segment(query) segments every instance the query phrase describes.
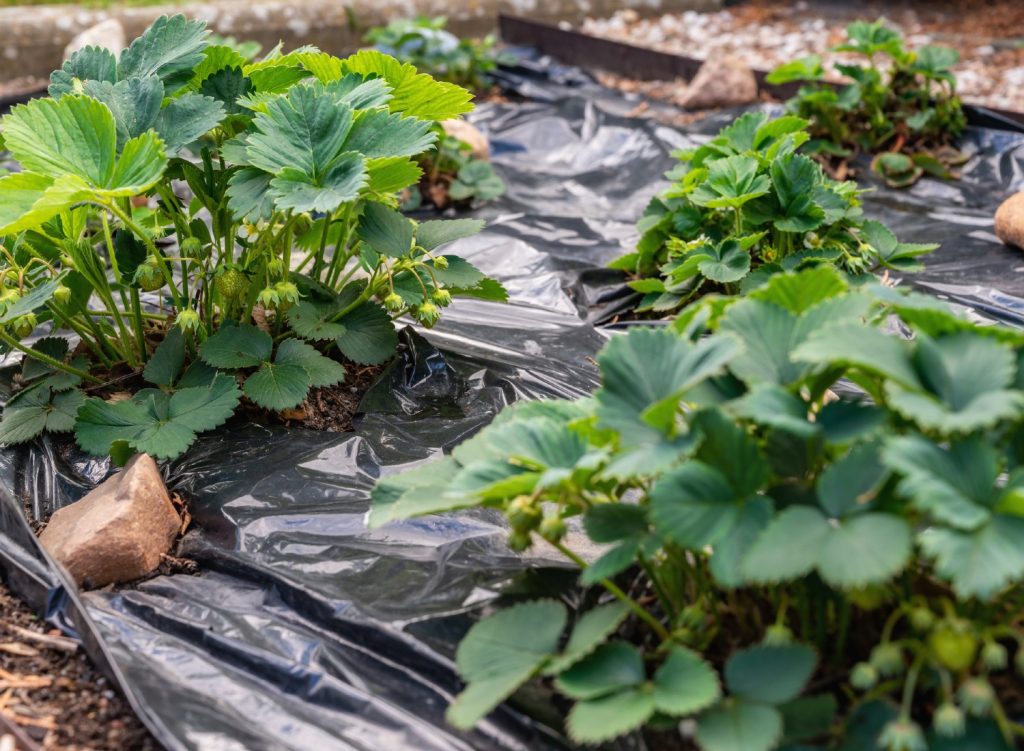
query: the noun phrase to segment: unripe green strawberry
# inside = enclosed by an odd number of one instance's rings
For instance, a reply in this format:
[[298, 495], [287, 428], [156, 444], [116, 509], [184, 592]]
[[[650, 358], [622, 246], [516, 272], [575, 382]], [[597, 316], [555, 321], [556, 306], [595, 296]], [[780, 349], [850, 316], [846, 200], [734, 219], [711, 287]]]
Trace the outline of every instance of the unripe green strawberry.
[[952, 702], [945, 702], [936, 709], [933, 715], [933, 727], [937, 735], [948, 738], [958, 738], [964, 736], [966, 729], [966, 718], [964, 712]]
[[560, 516], [546, 516], [541, 522], [538, 529], [539, 534], [546, 540], [550, 542], [557, 543], [565, 536], [567, 529], [565, 522]]
[[439, 288], [435, 290], [432, 296], [433, 301], [438, 305], [442, 307], [446, 307], [451, 303], [452, 299], [451, 293], [448, 290]]
[[973, 664], [978, 650], [978, 639], [972, 632], [968, 623], [957, 620], [945, 620], [934, 629], [929, 636], [928, 641], [929, 646], [939, 662], [951, 670], [958, 672], [966, 669]]
[[223, 300], [230, 301], [235, 301], [243, 297], [247, 292], [249, 285], [249, 280], [245, 273], [238, 269], [233, 267], [224, 267], [217, 275], [214, 282], [216, 291]]
[[440, 310], [431, 302], [427, 301], [422, 303], [417, 307], [415, 315], [418, 321], [427, 328], [433, 327], [440, 318]]
[[516, 552], [521, 552], [527, 550], [531, 545], [531, 538], [529, 532], [513, 531], [509, 536], [508, 541], [508, 545], [510, 549]]
[[434, 264], [435, 268], [443, 270], [449, 268], [449, 262], [446, 257], [442, 256], [436, 256], [434, 259]]
[[1001, 644], [994, 641], [988, 641], [982, 646], [981, 657], [982, 664], [989, 670], [996, 671], [1005, 669], [1008, 664], [1008, 650]]
[[17, 317], [11, 321], [11, 333], [15, 338], [20, 339], [27, 337], [32, 334], [37, 325], [37, 319], [34, 313], [28, 313]]
[[959, 688], [958, 697], [965, 710], [971, 715], [977, 717], [984, 717], [989, 715], [995, 702], [995, 693], [991, 685], [985, 678], [975, 677], [964, 681]]
[[135, 272], [134, 279], [135, 283], [144, 291], [151, 292], [158, 290], [165, 285], [165, 279], [156, 259], [151, 257], [138, 266]]
[[396, 293], [394, 291], [385, 297], [384, 302], [385, 307], [390, 311], [394, 313], [398, 313], [405, 307], [405, 303], [402, 297]]
[[75, 269], [75, 264], [73, 258], [65, 253], [60, 255], [59, 261], [62, 268], [67, 269]]
[[913, 628], [917, 631], [923, 633], [928, 632], [934, 625], [936, 620], [935, 616], [931, 610], [924, 606], [917, 606], [912, 609], [910, 613], [910, 621]]
[[538, 504], [528, 496], [518, 496], [509, 503], [506, 514], [514, 530], [527, 532], [536, 528], [541, 520], [542, 512]]
[[878, 672], [872, 664], [867, 662], [860, 662], [855, 665], [851, 671], [850, 676], [850, 682], [853, 687], [861, 691], [866, 691], [871, 689], [877, 684], [879, 676]]
[[185, 332], [193, 332], [198, 330], [201, 325], [201, 320], [199, 315], [195, 310], [189, 309], [185, 309], [178, 313], [176, 320], [176, 324]]
[[53, 291], [54, 299], [61, 304], [65, 304], [71, 299], [71, 290], [65, 284], [61, 284]]
[[928, 751], [928, 746], [923, 732], [919, 725], [908, 718], [898, 718], [886, 724], [878, 739], [879, 745], [886, 751]]

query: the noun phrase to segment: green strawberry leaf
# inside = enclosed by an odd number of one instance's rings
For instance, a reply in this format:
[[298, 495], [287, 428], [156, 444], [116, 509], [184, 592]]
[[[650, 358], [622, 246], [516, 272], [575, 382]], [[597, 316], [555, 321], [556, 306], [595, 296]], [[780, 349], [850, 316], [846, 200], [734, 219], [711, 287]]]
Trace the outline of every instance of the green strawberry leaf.
[[589, 744], [598, 743], [617, 737], [645, 723], [655, 711], [654, 696], [649, 692], [643, 692], [636, 689], [630, 689], [593, 699], [578, 702], [569, 713], [566, 724], [570, 738], [579, 743]]
[[416, 243], [425, 250], [432, 251], [445, 244], [477, 234], [485, 227], [485, 221], [477, 219], [454, 219], [450, 220], [430, 220], [419, 223], [416, 228]]
[[629, 608], [620, 601], [611, 604], [595, 607], [582, 615], [574, 627], [569, 640], [562, 652], [558, 657], [550, 661], [544, 671], [545, 675], [559, 675], [593, 653], [610, 635], [614, 633], [629, 614]]
[[0, 422], [0, 444], [13, 445], [29, 441], [44, 432], [69, 432], [74, 429], [77, 411], [86, 398], [81, 391], [75, 389], [56, 392], [43, 384], [30, 389], [14, 403], [8, 403], [4, 410], [3, 418]]
[[175, 326], [168, 330], [163, 340], [156, 349], [144, 368], [143, 376], [146, 381], [154, 385], [168, 387], [173, 386], [183, 368], [185, 357], [185, 341], [180, 327]]
[[394, 58], [377, 51], [367, 49], [359, 52], [341, 61], [340, 72], [357, 74], [364, 77], [382, 78], [392, 88], [392, 95], [387, 107], [393, 112], [398, 112], [408, 116], [440, 121], [457, 117], [472, 110], [472, 94], [459, 86], [435, 80], [426, 74], [421, 74], [411, 65], [400, 62]]
[[937, 573], [952, 583], [957, 595], [964, 599], [975, 597], [984, 600], [991, 599], [1007, 586], [1019, 583], [1024, 574], [1024, 548], [1020, 544], [1024, 530], [1024, 518], [1003, 514], [995, 514], [983, 525], [969, 532], [934, 527], [918, 533], [918, 541], [925, 554], [934, 561]]
[[366, 158], [405, 157], [416, 156], [430, 149], [436, 139], [436, 135], [432, 129], [433, 123], [429, 120], [403, 116], [397, 113], [390, 114], [383, 110], [376, 109], [359, 112], [356, 116], [352, 130], [346, 142], [346, 149], [360, 153]]
[[653, 486], [650, 493], [650, 517], [660, 533], [679, 545], [696, 550], [715, 543], [729, 534], [739, 517], [741, 506], [734, 490], [724, 475], [713, 467], [698, 461], [690, 461], [664, 474]]
[[203, 361], [214, 367], [228, 369], [254, 367], [270, 361], [273, 347], [273, 340], [269, 334], [250, 324], [236, 325], [228, 322], [223, 325], [200, 346], [200, 355]]
[[815, 669], [817, 658], [813, 649], [801, 644], [783, 645], [760, 645], [733, 653], [726, 664], [724, 673], [726, 684], [731, 695], [750, 701], [774, 705], [782, 704], [796, 698], [805, 688]]
[[669, 653], [668, 657], [655, 673], [653, 683], [653, 697], [656, 709], [672, 716], [684, 716], [706, 709], [719, 699], [721, 692], [716, 671], [695, 652], [685, 648], [676, 646]]
[[698, 722], [696, 737], [703, 751], [769, 751], [775, 747], [783, 732], [783, 718], [778, 709], [760, 704], [741, 701], [732, 701], [718, 706], [701, 716]]
[[567, 618], [565, 607], [558, 602], [543, 600], [516, 605], [474, 625], [459, 645], [456, 655], [456, 664], [462, 677], [468, 682], [467, 687], [448, 708], [446, 717], [455, 727], [468, 730], [525, 682], [538, 673], [549, 659], [555, 655]]
[[51, 73], [48, 92], [51, 97], [58, 98], [75, 90], [75, 81], [101, 81], [113, 84], [117, 81], [117, 60], [113, 52], [105, 48], [94, 46], [86, 46], [74, 52], [64, 63], [61, 69]]
[[168, 96], [189, 83], [193, 76], [194, 69], [203, 61], [209, 33], [204, 22], [187, 19], [184, 15], [178, 14], [173, 16], [160, 16], [122, 53], [118, 65], [118, 78], [122, 80], [130, 78], [157, 75], [163, 82]]
[[290, 338], [280, 343], [275, 359], [276, 364], [295, 364], [304, 368], [309, 376], [309, 382], [312, 387], [321, 387], [334, 385], [344, 380], [345, 370], [341, 364], [325, 356], [310, 345], [295, 339]]
[[257, 371], [248, 377], [243, 385], [243, 393], [256, 404], [267, 409], [278, 411], [294, 407], [302, 403], [308, 394], [311, 384], [311, 378], [306, 368], [296, 362], [264, 362]]
[[404, 257], [411, 252], [413, 240], [413, 223], [399, 212], [379, 203], [368, 203], [365, 207], [359, 221], [357, 232], [359, 239], [381, 254], [396, 258]]
[[707, 245], [704, 254], [707, 259], [697, 264], [701, 274], [713, 281], [721, 283], [732, 283], [740, 280], [750, 271], [751, 261], [749, 253], [735, 240], [728, 240], [716, 246]]

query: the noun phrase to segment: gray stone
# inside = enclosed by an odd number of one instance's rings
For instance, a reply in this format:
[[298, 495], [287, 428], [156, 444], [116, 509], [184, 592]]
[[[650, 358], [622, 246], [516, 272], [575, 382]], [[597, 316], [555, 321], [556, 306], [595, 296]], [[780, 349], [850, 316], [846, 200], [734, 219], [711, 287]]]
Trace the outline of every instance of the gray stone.
[[756, 101], [758, 97], [757, 81], [751, 68], [744, 62], [736, 58], [710, 58], [704, 62], [684, 92], [675, 99], [675, 103], [682, 108], [693, 110], [738, 106]]
[[180, 530], [181, 522], [153, 459], [144, 453], [133, 458], [120, 472], [108, 479], [80, 500], [55, 512], [40, 536], [40, 542], [51, 556], [66, 568], [78, 585], [84, 588], [94, 588], [136, 580], [154, 571], [171, 548]]
[[1009, 245], [1024, 249], [1024, 190], [1005, 200], [998, 208], [995, 214], [995, 233], [1000, 240]]
[[63, 56], [66, 61], [74, 52], [87, 46], [95, 46], [107, 49], [116, 54], [120, 53], [127, 45], [125, 29], [117, 18], [110, 17], [90, 27], [73, 37], [64, 50]]

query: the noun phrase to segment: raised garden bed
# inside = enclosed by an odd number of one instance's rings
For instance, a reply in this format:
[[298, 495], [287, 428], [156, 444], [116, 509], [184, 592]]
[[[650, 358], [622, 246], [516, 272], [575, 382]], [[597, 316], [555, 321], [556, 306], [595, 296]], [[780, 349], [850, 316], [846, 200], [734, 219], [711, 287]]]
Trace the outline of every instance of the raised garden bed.
[[[199, 576], [170, 574], [127, 588], [78, 595], [51, 567], [24, 522], [22, 499], [36, 518], [75, 499], [108, 472], [106, 463], [61, 450], [51, 437], [3, 455], [5, 483], [21, 500], [0, 493], [0, 563], [20, 591], [56, 623], [72, 616], [90, 651], [106, 662], [161, 743], [170, 748], [202, 748], [202, 739], [229, 738], [247, 748], [378, 748], [397, 741], [418, 748], [568, 748], [577, 744], [562, 731], [566, 703], [541, 682], [519, 693], [472, 730], [465, 714], [454, 729], [443, 714], [463, 685], [451, 665], [457, 642], [495, 595], [559, 597], [576, 606], [575, 571], [543, 544], [525, 558], [509, 549], [507, 524], [493, 508], [400, 519], [380, 528], [365, 525], [375, 481], [427, 463], [481, 431], [508, 402], [546, 398], [575, 399], [593, 393], [601, 376], [592, 359], [610, 337], [617, 348], [654, 334], [658, 352], [672, 351], [676, 339], [666, 331], [618, 335], [589, 321], [613, 322], [638, 301], [606, 265], [635, 246], [634, 223], [653, 194], [670, 184], [651, 179], [677, 164], [670, 151], [702, 145], [740, 113], [727, 113], [682, 132], [623, 115], [636, 107], [583, 75], [525, 60], [497, 75], [522, 103], [487, 103], [472, 118], [492, 139], [494, 165], [509, 187], [505, 195], [474, 213], [489, 222], [483, 234], [459, 240], [452, 248], [509, 290], [510, 304], [468, 299], [455, 302], [434, 329], [402, 332], [397, 355], [380, 373], [371, 372], [351, 433], [320, 432], [295, 415], [289, 423], [246, 412], [229, 427], [204, 436], [164, 468], [171, 489], [189, 500], [193, 522], [180, 551], [200, 565]], [[1005, 273], [1015, 254], [978, 230], [1013, 183], [1022, 145], [1019, 135], [972, 129], [962, 143], [974, 155], [957, 183], [924, 179], [903, 193], [882, 189], [863, 198], [866, 211], [909, 242], [943, 242], [921, 274], [896, 274], [920, 289], [956, 300], [978, 313], [1016, 323], [1024, 285]], [[553, 526], [544, 535], [578, 549], [587, 563], [601, 556], [570, 522], [565, 539]], [[679, 748], [679, 737], [649, 733], [646, 743]], [[651, 635], [634, 624], [621, 633], [642, 643]], [[1015, 687], [995, 682], [1012, 712]], [[727, 661], [725, 653], [708, 654], [716, 670]], [[562, 616], [548, 614], [536, 628], [548, 628]], [[858, 657], [868, 657], [871, 644], [857, 642]], [[636, 734], [613, 745], [644, 742]], [[630, 363], [655, 361], [650, 352]], [[771, 709], [792, 697], [768, 700]]]

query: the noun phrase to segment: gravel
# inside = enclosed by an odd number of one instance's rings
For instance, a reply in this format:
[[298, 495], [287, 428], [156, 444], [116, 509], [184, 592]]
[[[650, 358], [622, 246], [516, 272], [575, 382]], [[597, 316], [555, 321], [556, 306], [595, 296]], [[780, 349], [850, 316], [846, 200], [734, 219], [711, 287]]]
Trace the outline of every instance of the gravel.
[[1005, 109], [1024, 111], [1024, 3], [1019, 0], [967, 0], [951, 5], [940, 2], [894, 11], [895, 4], [868, 4], [855, 11], [833, 5], [763, 0], [716, 12], [689, 11], [644, 19], [632, 10], [620, 10], [608, 19], [586, 19], [580, 30], [585, 33], [699, 59], [720, 56], [738, 57], [755, 69], [770, 69], [783, 62], [815, 53], [823, 55], [827, 61], [845, 58], [841, 55], [827, 50], [844, 39], [845, 24], [857, 17], [871, 21], [889, 11], [888, 23], [900, 30], [911, 45], [933, 43], [951, 45], [961, 52], [961, 61], [955, 68], [958, 80], [958, 89], [965, 101]]

